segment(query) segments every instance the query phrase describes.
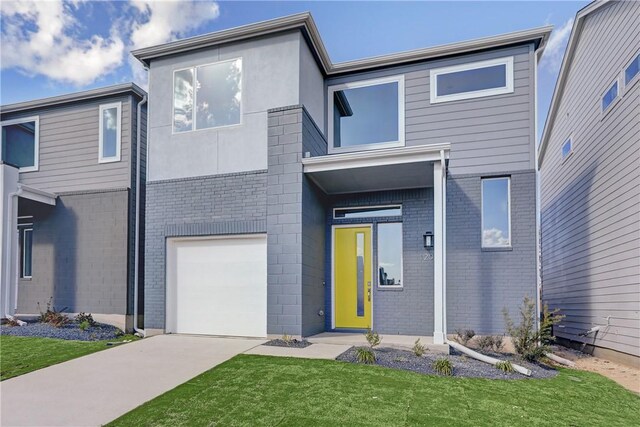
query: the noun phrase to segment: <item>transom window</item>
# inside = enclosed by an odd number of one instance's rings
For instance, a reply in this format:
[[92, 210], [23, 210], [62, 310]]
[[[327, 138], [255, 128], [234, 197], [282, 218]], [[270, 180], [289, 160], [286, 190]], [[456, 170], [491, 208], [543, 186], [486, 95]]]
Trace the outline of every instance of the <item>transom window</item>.
[[230, 60], [174, 71], [173, 118], [173, 129], [174, 133], [227, 126], [240, 124], [241, 120], [242, 76], [242, 58]]
[[640, 72], [640, 54], [637, 55], [625, 69], [625, 86], [628, 86], [636, 76], [638, 76]]
[[402, 227], [402, 223], [379, 223], [377, 227], [378, 280], [379, 287], [402, 287], [402, 253], [403, 249], [402, 240], [403, 234]]
[[342, 84], [329, 87], [328, 91], [329, 107], [328, 115], [329, 141], [329, 153], [384, 148], [404, 145], [404, 76], [395, 76], [386, 78]]
[[99, 162], [104, 163], [120, 161], [121, 145], [121, 102], [116, 103], [101, 105], [99, 109], [100, 113], [99, 134]]
[[602, 111], [604, 111], [608, 109], [611, 104], [615, 101], [618, 96], [618, 81], [615, 81], [605, 93], [602, 98]]
[[569, 157], [572, 153], [573, 151], [572, 146], [572, 142], [571, 137], [564, 142], [561, 149], [562, 159], [563, 160], [564, 160]]
[[497, 59], [434, 69], [430, 70], [430, 103], [436, 103], [482, 97], [514, 92], [513, 56]]
[[511, 247], [510, 193], [510, 177], [501, 177], [499, 178], [486, 178], [482, 179], [482, 187], [481, 191], [482, 195], [482, 248]]
[[334, 219], [351, 219], [360, 218], [381, 217], [402, 216], [402, 209], [400, 205], [392, 205], [388, 206], [376, 206], [353, 208], [334, 208]]
[[2, 132], [1, 159], [5, 162], [13, 165], [19, 167], [20, 172], [38, 171], [39, 143], [39, 117], [25, 118], [1, 122]]

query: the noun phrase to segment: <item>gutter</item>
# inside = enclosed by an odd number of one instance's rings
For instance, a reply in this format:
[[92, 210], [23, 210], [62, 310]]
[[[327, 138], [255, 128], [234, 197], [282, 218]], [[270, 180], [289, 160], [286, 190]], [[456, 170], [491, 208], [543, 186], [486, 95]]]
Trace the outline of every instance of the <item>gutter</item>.
[[134, 312], [133, 327], [134, 331], [144, 337], [146, 334], [144, 330], [138, 327], [138, 304], [139, 270], [139, 260], [140, 220], [140, 196], [141, 190], [140, 186], [141, 140], [141, 124], [142, 106], [147, 103], [147, 95], [145, 94], [137, 106], [137, 114], [136, 153], [136, 191], [135, 214], [135, 235], [134, 258]]

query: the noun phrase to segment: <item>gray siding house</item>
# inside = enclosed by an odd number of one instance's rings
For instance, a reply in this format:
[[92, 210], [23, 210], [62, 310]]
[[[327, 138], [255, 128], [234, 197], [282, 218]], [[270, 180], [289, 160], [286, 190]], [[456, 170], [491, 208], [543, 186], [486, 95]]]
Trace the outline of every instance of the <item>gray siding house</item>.
[[567, 317], [554, 331], [564, 342], [601, 355], [640, 364], [640, 27], [640, 2], [603, 1], [591, 3], [577, 14], [540, 145], [539, 162], [541, 185], [541, 234], [543, 299], [552, 308], [558, 308]]
[[453, 44], [336, 64], [330, 61], [312, 17], [305, 13], [186, 39], [132, 52], [149, 69], [149, 135], [145, 238], [145, 325], [147, 333], [158, 332], [246, 336], [311, 335], [322, 332], [358, 331], [371, 328], [381, 333], [430, 336], [437, 345], [455, 328], [474, 328], [478, 334], [503, 333], [502, 308], [515, 312], [525, 296], [537, 296], [535, 120], [536, 67], [551, 29], [546, 27]]
[[142, 228], [136, 216], [143, 217], [144, 188], [146, 170], [145, 91], [132, 84], [123, 84], [98, 89], [0, 107], [2, 134], [2, 171], [0, 185], [2, 193], [2, 250], [2, 304], [0, 317], [37, 314], [51, 300], [54, 306], [69, 313], [91, 312], [95, 319], [130, 329], [133, 325], [136, 272], [142, 273], [142, 268], [136, 268], [136, 260], [142, 265], [142, 257], [135, 244], [142, 246]]

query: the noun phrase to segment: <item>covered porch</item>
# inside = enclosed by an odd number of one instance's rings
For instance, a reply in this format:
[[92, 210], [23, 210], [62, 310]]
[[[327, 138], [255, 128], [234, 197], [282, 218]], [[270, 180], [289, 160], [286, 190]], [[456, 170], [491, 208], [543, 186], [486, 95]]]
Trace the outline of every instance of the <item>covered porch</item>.
[[[396, 341], [421, 339], [424, 343], [437, 346], [446, 343], [446, 167], [449, 155], [449, 144], [440, 144], [384, 149], [307, 157], [302, 158], [304, 175], [324, 193], [328, 214], [326, 247], [326, 333], [310, 338], [328, 341], [357, 341], [363, 339], [360, 330], [371, 328], [381, 333], [391, 345]], [[391, 229], [393, 223], [399, 224], [400, 242], [399, 251], [381, 240]], [[400, 265], [399, 272], [395, 272], [393, 267], [386, 268], [384, 256], [394, 257], [396, 252]], [[388, 245], [392, 249], [380, 250]]]

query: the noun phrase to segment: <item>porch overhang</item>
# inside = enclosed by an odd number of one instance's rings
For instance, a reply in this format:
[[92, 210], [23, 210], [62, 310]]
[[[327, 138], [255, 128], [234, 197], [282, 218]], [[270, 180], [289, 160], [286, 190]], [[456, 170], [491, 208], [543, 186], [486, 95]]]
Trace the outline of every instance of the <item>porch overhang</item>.
[[383, 149], [363, 152], [345, 153], [306, 158], [302, 159], [304, 173], [320, 188], [327, 194], [339, 194], [417, 188], [432, 187], [434, 183], [433, 163], [441, 161], [442, 157], [448, 160], [450, 144], [433, 144], [420, 146]]

